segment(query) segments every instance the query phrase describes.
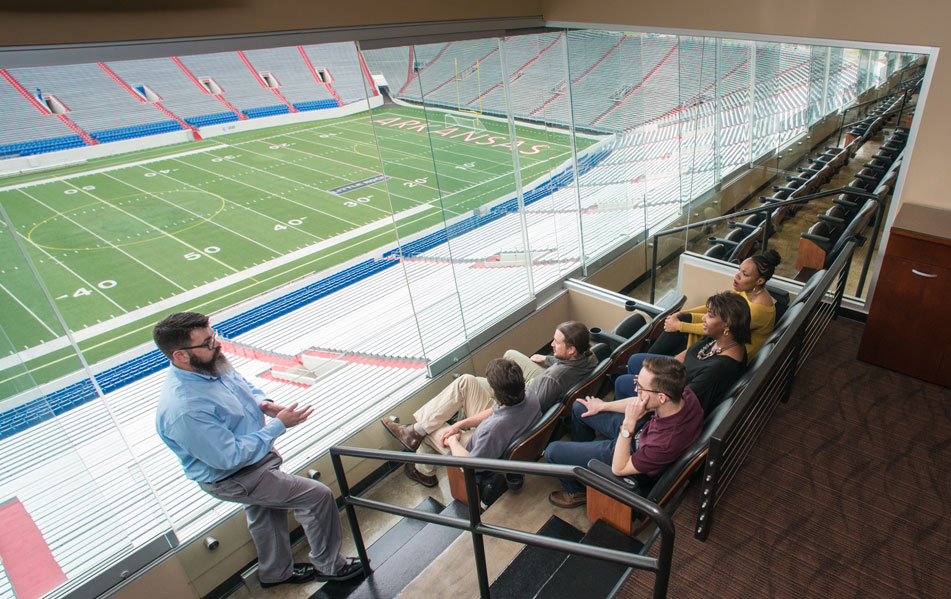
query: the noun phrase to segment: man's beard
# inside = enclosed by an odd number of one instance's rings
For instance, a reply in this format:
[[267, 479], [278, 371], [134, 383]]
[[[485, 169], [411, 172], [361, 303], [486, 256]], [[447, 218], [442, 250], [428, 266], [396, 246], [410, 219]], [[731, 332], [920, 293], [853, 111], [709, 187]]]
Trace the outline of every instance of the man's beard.
[[220, 347], [215, 349], [215, 353], [211, 359], [207, 361], [201, 361], [194, 354], [190, 354], [189, 365], [199, 373], [215, 377], [221, 376], [229, 373], [234, 370], [227, 357], [222, 353]]

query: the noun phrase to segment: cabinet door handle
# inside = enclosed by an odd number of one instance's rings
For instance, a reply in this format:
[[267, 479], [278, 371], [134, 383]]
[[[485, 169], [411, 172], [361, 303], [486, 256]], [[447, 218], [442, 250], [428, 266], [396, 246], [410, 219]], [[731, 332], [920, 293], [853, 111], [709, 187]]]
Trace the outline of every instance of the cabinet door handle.
[[912, 268], [912, 272], [916, 275], [926, 278], [931, 278], [929, 279], [937, 278], [938, 274], [931, 274], [922, 272]]

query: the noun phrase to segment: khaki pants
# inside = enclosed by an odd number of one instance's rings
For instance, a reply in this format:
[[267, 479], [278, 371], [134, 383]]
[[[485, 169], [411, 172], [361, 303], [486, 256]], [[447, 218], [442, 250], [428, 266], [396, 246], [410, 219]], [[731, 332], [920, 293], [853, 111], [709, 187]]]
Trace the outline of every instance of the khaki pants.
[[[470, 416], [491, 408], [496, 404], [487, 381], [484, 377], [477, 377], [467, 374], [459, 377], [413, 414], [416, 421], [428, 434], [417, 450], [421, 454], [430, 453], [449, 454], [449, 448], [440, 443], [441, 433], [450, 426], [447, 423], [452, 417], [461, 412], [463, 418]], [[504, 357], [517, 363], [522, 370], [528, 386], [532, 380], [544, 371], [544, 368], [534, 363], [526, 356], [514, 350], [508, 350]], [[416, 464], [417, 471], [430, 477], [436, 471], [434, 466], [423, 464]], [[473, 428], [462, 433], [460, 441], [464, 447], [474, 432]]]

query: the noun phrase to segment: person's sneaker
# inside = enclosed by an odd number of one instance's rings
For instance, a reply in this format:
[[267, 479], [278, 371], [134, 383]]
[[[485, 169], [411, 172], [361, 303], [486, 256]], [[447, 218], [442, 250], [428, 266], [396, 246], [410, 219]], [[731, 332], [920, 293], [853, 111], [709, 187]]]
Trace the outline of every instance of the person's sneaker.
[[574, 508], [586, 504], [587, 500], [585, 491], [574, 493], [572, 493], [562, 490], [552, 492], [549, 496], [549, 502], [556, 507], [565, 508]]
[[404, 471], [407, 477], [423, 485], [423, 486], [432, 488], [438, 486], [438, 480], [436, 476], [432, 475], [426, 475], [418, 471], [413, 464], [405, 464]]
[[425, 436], [417, 432], [413, 425], [400, 425], [387, 418], [380, 419], [380, 421], [389, 433], [401, 443], [407, 450], [415, 452], [420, 445]]
[[363, 573], [362, 565], [357, 557], [347, 557], [345, 565], [338, 570], [335, 574], [323, 574], [316, 571], [316, 581], [337, 582], [349, 580], [355, 578]]
[[314, 580], [318, 573], [316, 569], [312, 564], [306, 563], [295, 563], [293, 567], [292, 574], [289, 578], [279, 582], [260, 582], [261, 588], [268, 588], [284, 584], [302, 584]]

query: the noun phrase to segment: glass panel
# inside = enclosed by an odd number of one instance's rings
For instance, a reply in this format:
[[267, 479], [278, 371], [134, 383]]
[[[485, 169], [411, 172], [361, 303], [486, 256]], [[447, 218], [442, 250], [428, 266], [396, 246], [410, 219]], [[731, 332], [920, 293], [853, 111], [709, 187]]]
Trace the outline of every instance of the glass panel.
[[780, 44], [765, 42], [757, 42], [755, 47], [756, 51], [755, 63], [756, 67], [754, 93], [752, 155], [752, 160], [757, 161], [761, 156], [777, 147], [778, 133], [778, 127], [777, 116], [780, 111], [778, 99], [779, 91], [778, 79], [780, 62]]
[[[572, 139], [565, 32], [507, 37], [501, 47], [512, 108], [512, 125], [516, 126], [517, 158], [521, 171], [525, 222], [532, 267], [532, 286], [536, 291], [551, 286], [580, 265], [581, 249], [578, 196], [578, 178], [573, 175], [576, 156], [582, 177], [598, 162], [592, 154], [598, 138], [582, 133]], [[589, 210], [590, 206], [582, 205], [582, 213]], [[504, 80], [501, 91], [506, 92]]]
[[[27, 227], [9, 226], [8, 213], [17, 214], [21, 220], [29, 212], [36, 223], [43, 208], [21, 190], [0, 191], [0, 206], [4, 223], [0, 231], [0, 251], [5, 258], [0, 274], [3, 322], [0, 326], [0, 486], [0, 547], [9, 548], [17, 543], [34, 548], [26, 554], [0, 550], [0, 598], [76, 588], [103, 569], [121, 560], [171, 528], [127, 443], [115, 411], [103, 400], [85, 373], [42, 286], [33, 277], [31, 266], [49, 275], [59, 267], [58, 278], [68, 278], [56, 250], [31, 243]], [[36, 385], [35, 373], [47, 376], [50, 369], [75, 373], [48, 385]], [[121, 419], [151, 426], [151, 414], [124, 413]], [[58, 297], [59, 307], [84, 300], [86, 295]]]
[[718, 80], [718, 141], [720, 168], [720, 176], [725, 177], [740, 166], [749, 163], [750, 147], [750, 117], [751, 113], [750, 94], [752, 75], [752, 42], [741, 40], [727, 40], [721, 39], [717, 41], [719, 49]]

